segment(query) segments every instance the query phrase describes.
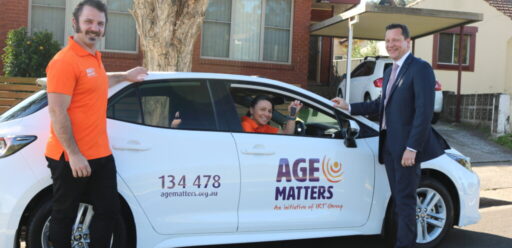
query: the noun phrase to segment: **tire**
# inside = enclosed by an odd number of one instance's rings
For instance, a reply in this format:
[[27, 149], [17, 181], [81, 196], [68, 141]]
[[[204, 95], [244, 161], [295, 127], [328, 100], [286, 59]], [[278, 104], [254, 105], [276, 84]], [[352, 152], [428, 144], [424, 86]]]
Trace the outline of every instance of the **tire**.
[[[423, 215], [425, 211], [421, 212], [426, 208], [421, 209], [419, 204], [416, 209], [420, 210], [417, 220], [417, 224], [419, 221], [419, 226], [422, 226], [423, 220], [433, 223], [432, 221], [439, 218], [434, 218], [427, 213], [434, 213], [439, 216], [444, 216], [443, 220], [436, 223], [442, 223], [440, 227], [435, 227], [433, 224], [427, 225], [427, 231], [430, 238], [426, 239], [422, 236], [418, 235], [415, 248], [432, 248], [437, 246], [442, 240], [453, 226], [454, 214], [453, 202], [449, 193], [445, 186], [435, 179], [426, 177], [422, 179], [417, 190], [417, 194], [420, 204], [425, 203], [427, 196], [439, 196], [439, 198], [433, 206], [426, 211], [427, 215]], [[386, 247], [394, 247], [396, 228], [393, 218], [392, 204], [389, 205], [385, 220], [383, 233]]]
[[440, 113], [435, 113], [434, 111], [433, 116], [431, 122], [431, 124], [436, 124], [438, 121], [440, 117]]
[[[52, 201], [48, 200], [34, 210], [34, 214], [30, 217], [27, 235], [27, 247], [34, 248], [51, 248], [48, 244], [48, 228], [47, 223], [49, 223], [50, 216], [51, 212], [51, 202]], [[127, 247], [127, 224], [124, 219], [118, 214], [114, 228], [113, 241], [111, 247], [116, 248]]]
[[[417, 218], [418, 226], [423, 226], [424, 233], [428, 233], [428, 237], [418, 235], [416, 248], [431, 248], [437, 246], [453, 226], [454, 216], [454, 212], [453, 201], [446, 187], [438, 181], [433, 178], [428, 178], [428, 177], [421, 180], [420, 185], [417, 190], [417, 194], [420, 204], [425, 204], [423, 208], [417, 205], [417, 211], [419, 211], [419, 218]], [[435, 199], [439, 197], [436, 201], [427, 201], [430, 199]], [[434, 215], [430, 215], [428, 214], [436, 214]]]
[[372, 101], [371, 97], [369, 93], [366, 93], [364, 96], [364, 102], [371, 102]]

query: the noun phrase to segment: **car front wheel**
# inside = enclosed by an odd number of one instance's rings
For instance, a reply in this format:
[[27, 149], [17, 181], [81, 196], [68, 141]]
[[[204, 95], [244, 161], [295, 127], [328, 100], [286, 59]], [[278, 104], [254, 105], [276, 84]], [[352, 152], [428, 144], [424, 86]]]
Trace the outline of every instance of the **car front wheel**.
[[[27, 236], [27, 247], [34, 248], [51, 248], [48, 242], [48, 238], [51, 214], [51, 201], [47, 201], [37, 209], [36, 209], [33, 215], [30, 219]], [[72, 247], [82, 247], [86, 248], [90, 246], [90, 239], [88, 226], [94, 213], [90, 204], [81, 203], [78, 212], [70, 239]], [[112, 248], [122, 247], [126, 247], [127, 237], [127, 228], [124, 219], [119, 215], [116, 219], [116, 223], [114, 228], [114, 232], [112, 236], [111, 245]]]
[[421, 180], [420, 185], [417, 190], [417, 209], [416, 213], [417, 229], [417, 247], [424, 248], [436, 247], [452, 227], [454, 218], [453, 202], [445, 186], [438, 181], [432, 178], [426, 178]]

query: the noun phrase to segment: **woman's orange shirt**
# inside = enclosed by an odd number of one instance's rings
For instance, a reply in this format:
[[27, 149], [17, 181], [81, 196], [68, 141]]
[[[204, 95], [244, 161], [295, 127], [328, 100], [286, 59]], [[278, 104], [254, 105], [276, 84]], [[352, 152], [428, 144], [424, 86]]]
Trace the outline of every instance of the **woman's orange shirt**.
[[245, 132], [264, 133], [271, 133], [273, 134], [278, 133], [279, 129], [271, 126], [269, 125], [261, 125], [257, 124], [254, 120], [247, 116], [243, 116], [241, 124], [243, 129]]

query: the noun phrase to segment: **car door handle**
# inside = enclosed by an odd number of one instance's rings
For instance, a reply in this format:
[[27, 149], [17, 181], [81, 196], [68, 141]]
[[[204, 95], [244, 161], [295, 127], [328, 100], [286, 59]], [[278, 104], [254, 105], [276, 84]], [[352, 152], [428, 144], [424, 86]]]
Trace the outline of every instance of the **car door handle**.
[[150, 149], [151, 148], [147, 146], [143, 146], [139, 141], [134, 140], [130, 140], [123, 144], [113, 144], [113, 146], [112, 146], [114, 150], [131, 151], [145, 151]]
[[243, 155], [244, 154], [251, 155], [274, 155], [275, 153], [276, 152], [265, 149], [264, 145], [258, 145], [260, 144], [254, 146], [254, 147], [250, 149], [246, 149], [242, 150]]

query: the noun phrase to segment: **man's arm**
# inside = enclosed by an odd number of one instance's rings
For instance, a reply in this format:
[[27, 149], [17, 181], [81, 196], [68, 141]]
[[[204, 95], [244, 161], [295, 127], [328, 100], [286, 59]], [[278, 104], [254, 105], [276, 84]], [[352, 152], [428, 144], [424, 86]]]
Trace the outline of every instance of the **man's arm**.
[[412, 124], [412, 128], [407, 141], [407, 147], [402, 157], [401, 164], [406, 167], [416, 164], [416, 153], [422, 148], [425, 138], [430, 127], [430, 123], [433, 112], [435, 92], [434, 93], [435, 81], [435, 77], [432, 68], [427, 63], [422, 61], [418, 66], [420, 67], [414, 72], [413, 80], [414, 100], [415, 115]]
[[434, 91], [435, 85], [435, 77], [432, 69], [428, 63], [422, 61], [414, 72], [413, 80], [414, 98], [414, 110], [415, 108], [414, 118], [412, 122], [412, 127], [407, 142], [406, 146], [420, 152], [428, 132], [430, 129], [430, 124], [433, 113], [435, 93]]
[[378, 98], [372, 101], [368, 102], [364, 102], [354, 103], [350, 104], [350, 113], [353, 115], [376, 115], [380, 113], [381, 96], [378, 97]]
[[80, 152], [74, 137], [69, 116], [67, 110], [71, 101], [71, 96], [59, 93], [48, 93], [48, 104], [50, 117], [53, 129], [58, 139], [69, 157], [70, 166], [74, 177], [85, 177], [90, 176], [91, 170], [88, 161]]
[[124, 81], [135, 82], [142, 81], [147, 76], [148, 72], [146, 68], [142, 67], [136, 67], [124, 72], [107, 73], [108, 78], [109, 82], [109, 87], [112, 87], [117, 84]]

